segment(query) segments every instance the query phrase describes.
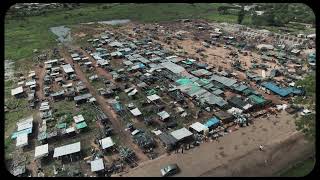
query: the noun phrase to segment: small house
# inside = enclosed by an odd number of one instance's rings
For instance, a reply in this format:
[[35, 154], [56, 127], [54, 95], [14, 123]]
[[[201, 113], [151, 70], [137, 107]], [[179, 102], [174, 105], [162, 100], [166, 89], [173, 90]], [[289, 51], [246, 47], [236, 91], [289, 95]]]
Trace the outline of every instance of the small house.
[[55, 148], [54, 151], [53, 158], [61, 158], [63, 160], [65, 159], [73, 161], [74, 159], [78, 159], [76, 157], [76, 155], [80, 155], [81, 146], [80, 142], [75, 142], [77, 143], [70, 144]]
[[184, 142], [192, 139], [193, 135], [193, 133], [189, 131], [189, 130], [184, 127], [183, 128], [176, 130], [170, 133], [177, 141], [178, 142]]
[[26, 97], [26, 94], [22, 86], [21, 86], [19, 87], [18, 87], [14, 89], [11, 90], [11, 95], [16, 97], [17, 98], [21, 98]]

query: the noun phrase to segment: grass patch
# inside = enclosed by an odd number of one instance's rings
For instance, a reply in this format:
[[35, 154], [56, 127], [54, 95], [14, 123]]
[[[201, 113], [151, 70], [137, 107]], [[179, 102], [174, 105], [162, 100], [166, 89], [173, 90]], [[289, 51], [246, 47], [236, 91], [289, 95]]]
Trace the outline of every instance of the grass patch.
[[308, 159], [295, 165], [291, 168], [281, 173], [280, 174], [281, 177], [302, 177], [307, 175], [311, 172], [314, 167], [315, 163], [315, 159], [313, 158], [309, 158], [311, 159]]
[[52, 104], [53, 109], [57, 112], [55, 112], [52, 114], [56, 117], [60, 117], [64, 115], [72, 114], [76, 112], [76, 108], [75, 103], [74, 101], [70, 101], [62, 100], [64, 101], [59, 101]]
[[14, 109], [13, 111], [7, 112], [5, 114], [5, 131], [7, 136], [8, 134], [6, 133], [10, 133], [14, 131], [15, 125], [17, 121], [32, 114], [33, 112], [28, 109], [28, 101], [25, 99], [16, 99], [12, 97], [13, 98], [8, 99], [6, 103], [8, 109]]
[[7, 98], [11, 96], [11, 89], [12, 89], [14, 85], [14, 81], [12, 80], [6, 80], [5, 83], [5, 98]]
[[101, 6], [101, 4], [89, 5], [83, 5], [78, 8], [69, 10], [62, 9], [54, 11], [51, 11], [42, 16], [34, 16], [18, 18], [8, 17], [5, 18], [5, 58], [15, 60], [32, 57], [33, 53], [33, 49], [46, 49], [51, 47], [56, 44], [55, 35], [49, 31], [49, 28], [54, 26], [78, 24], [84, 22], [117, 19], [123, 19], [125, 18], [145, 22], [170, 21], [182, 18], [200, 18], [208, 15], [208, 13], [214, 11], [223, 4], [217, 4], [213, 3], [207, 4], [195, 4], [173, 3], [168, 4], [164, 3], [132, 4], [122, 4], [110, 6], [105, 5]]

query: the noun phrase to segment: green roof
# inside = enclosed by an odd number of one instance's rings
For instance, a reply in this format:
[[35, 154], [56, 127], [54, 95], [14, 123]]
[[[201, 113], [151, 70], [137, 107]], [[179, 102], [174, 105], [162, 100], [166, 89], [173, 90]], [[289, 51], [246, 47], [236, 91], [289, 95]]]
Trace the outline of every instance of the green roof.
[[193, 62], [186, 60], [188, 61], [183, 60], [182, 62], [188, 65], [194, 64], [193, 63]]
[[178, 79], [176, 82], [181, 85], [192, 83], [192, 81], [190, 79], [186, 78], [180, 78], [182, 79]]
[[208, 84], [202, 87], [205, 87], [203, 88], [209, 89], [213, 87], [214, 85], [211, 83]]
[[147, 95], [149, 96], [157, 93], [157, 90], [153, 89], [147, 91]]
[[247, 97], [256, 104], [264, 104], [266, 100], [262, 97], [255, 95], [251, 95]]
[[87, 127], [87, 126], [86, 122], [82, 121], [84, 122], [78, 123], [76, 124], [76, 128], [79, 129], [81, 129]]
[[67, 125], [66, 123], [60, 123], [60, 125], [59, 123], [57, 127], [60, 129], [65, 129]]
[[189, 95], [194, 93], [200, 90], [201, 88], [198, 86], [193, 85], [189, 90], [187, 93], [189, 94]]

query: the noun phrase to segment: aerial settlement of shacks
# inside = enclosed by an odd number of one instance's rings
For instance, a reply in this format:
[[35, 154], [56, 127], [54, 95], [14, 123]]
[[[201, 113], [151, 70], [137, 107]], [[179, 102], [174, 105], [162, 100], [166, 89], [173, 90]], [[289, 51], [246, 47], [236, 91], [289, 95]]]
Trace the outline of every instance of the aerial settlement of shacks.
[[[145, 36], [141, 38], [130, 38], [107, 31], [103, 32], [99, 38], [87, 40], [92, 45], [78, 49], [69, 49], [68, 53], [71, 63], [61, 56], [43, 62], [45, 74], [42, 79], [38, 79], [39, 75], [34, 71], [30, 71], [28, 76], [21, 79], [11, 93], [16, 98], [27, 98], [31, 108], [38, 108], [40, 115], [36, 126], [34, 126], [36, 117], [32, 116], [24, 118], [18, 121], [16, 131], [12, 134], [11, 138], [16, 140], [16, 148], [28, 148], [32, 138], [36, 138], [35, 159], [50, 158], [56, 161], [83, 161], [82, 149], [84, 142], [79, 139], [86, 132], [93, 121], [99, 122], [104, 132], [95, 141], [102, 155], [93, 150], [89, 162], [92, 172], [116, 172], [116, 165], [112, 165], [104, 160], [102, 154], [120, 152], [123, 161], [131, 164], [136, 162], [137, 158], [131, 148], [121, 146], [113, 138], [115, 126], [109, 121], [110, 116], [103, 112], [97, 98], [103, 98], [105, 103], [116, 113], [118, 120], [124, 123], [122, 130], [128, 131], [134, 143], [145, 153], [152, 154], [153, 150], [160, 146], [169, 151], [187, 144], [194, 146], [203, 142], [203, 137], [211, 137], [215, 138], [226, 135], [233, 125], [246, 126], [257, 117], [284, 110], [292, 114], [299, 110], [289, 104], [281, 104], [277, 102], [287, 102], [294, 96], [303, 96], [305, 92], [303, 88], [295, 86], [295, 82], [301, 78], [309, 68], [304, 70], [302, 60], [298, 53], [312, 42], [312, 40], [296, 40], [296, 44], [284, 45], [286, 39], [273, 34], [275, 40], [269, 43], [264, 43], [263, 38], [267, 37], [270, 32], [262, 31], [257, 32], [251, 29], [245, 29], [241, 26], [231, 28], [224, 24], [214, 26], [207, 23], [195, 23], [191, 21], [182, 21], [183, 26], [194, 27], [198, 31], [209, 31], [211, 36], [203, 42], [199, 54], [207, 48], [216, 47], [222, 44], [223, 48], [240, 47], [240, 51], [231, 51], [229, 58], [234, 60], [229, 62], [233, 71], [220, 69], [198, 59], [175, 53], [165, 48], [151, 38], [165, 32], [166, 42], [176, 39], [181, 40], [189, 37], [183, 31], [176, 33], [169, 31], [164, 31], [165, 27], [157, 25], [150, 29], [137, 26], [133, 29], [133, 33], [149, 32], [150, 36]], [[77, 107], [88, 104], [96, 109], [95, 117], [86, 118], [81, 114], [73, 115], [71, 121], [66, 122], [67, 116], [56, 117], [57, 112], [53, 111], [53, 106], [57, 101], [74, 101]], [[95, 88], [96, 94], [81, 79], [75, 68], [78, 64], [83, 72], [93, 72], [87, 79], [88, 83], [103, 81], [103, 87]], [[240, 54], [247, 56], [255, 49], [261, 56], [261, 61], [252, 58], [250, 69], [245, 69], [239, 59]], [[129, 119], [136, 119], [154, 130], [138, 128]], [[310, 54], [307, 59], [312, 70], [315, 66], [315, 55]], [[108, 73], [111, 79], [105, 79], [95, 70], [99, 68]], [[188, 105], [191, 101], [200, 111], [191, 114]], [[13, 168], [16, 175], [22, 174], [26, 171], [20, 165]], [[38, 97], [35, 93], [40, 81], [44, 97]], [[240, 80], [236, 71], [245, 72], [245, 80]], [[62, 143], [69, 138], [75, 138], [75, 142], [68, 144]], [[266, 94], [272, 95], [281, 101], [275, 101], [267, 98]], [[186, 123], [182, 123], [176, 119], [183, 120], [187, 118], [194, 120]], [[270, 62], [277, 62], [277, 68], [270, 67]], [[243, 41], [244, 34], [248, 37], [247, 41]], [[59, 141], [61, 145], [52, 145]], [[202, 116], [205, 112], [210, 115]], [[257, 68], [261, 73], [257, 73]]]

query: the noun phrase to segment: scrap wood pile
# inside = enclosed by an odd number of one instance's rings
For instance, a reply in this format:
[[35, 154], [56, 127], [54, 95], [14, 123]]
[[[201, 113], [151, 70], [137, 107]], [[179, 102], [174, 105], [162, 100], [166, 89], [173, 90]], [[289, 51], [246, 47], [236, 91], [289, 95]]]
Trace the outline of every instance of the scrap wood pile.
[[119, 147], [119, 152], [121, 159], [127, 161], [129, 160], [129, 162], [135, 158], [135, 153], [130, 148], [124, 147]]
[[145, 133], [140, 133], [138, 134], [133, 137], [134, 139], [134, 141], [140, 148], [147, 149], [153, 148], [155, 146], [155, 142], [153, 138], [149, 135]]

